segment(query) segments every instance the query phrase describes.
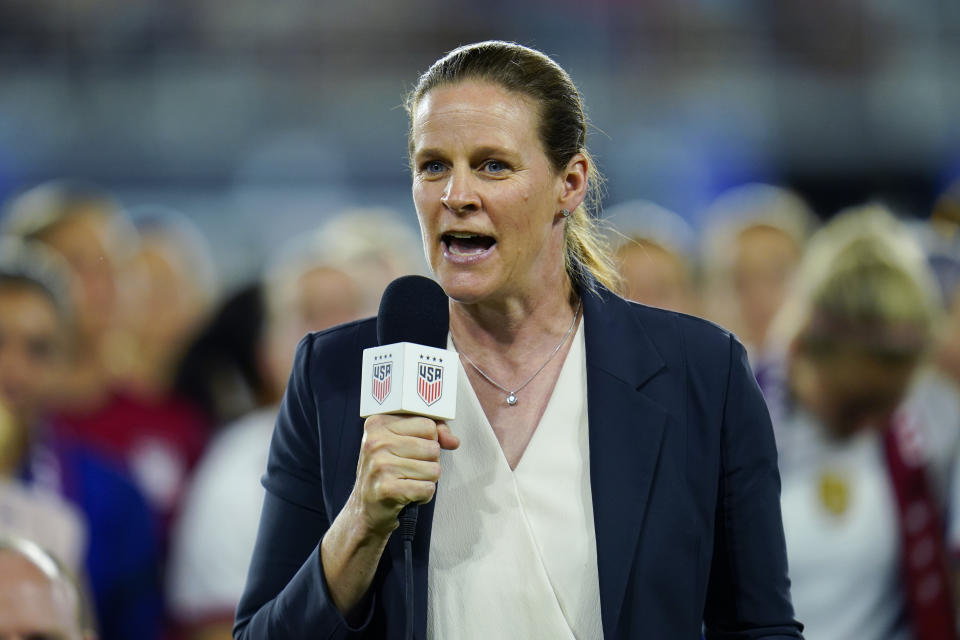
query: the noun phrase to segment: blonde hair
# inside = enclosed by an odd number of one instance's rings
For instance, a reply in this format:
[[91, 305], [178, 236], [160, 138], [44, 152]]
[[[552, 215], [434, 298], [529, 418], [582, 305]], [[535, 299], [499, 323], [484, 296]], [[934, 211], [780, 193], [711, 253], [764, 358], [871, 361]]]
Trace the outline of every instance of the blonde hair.
[[21, 238], [26, 241], [39, 241], [44, 242], [49, 233], [64, 223], [78, 216], [93, 214], [109, 222], [110, 247], [112, 251], [126, 257], [131, 256], [137, 244], [138, 235], [126, 212], [121, 205], [111, 194], [97, 186], [84, 182], [64, 180], [55, 180], [36, 185], [13, 198], [4, 208], [0, 230], [3, 234]]
[[920, 247], [887, 209], [878, 205], [868, 205], [842, 211], [827, 225], [812, 237], [800, 268], [794, 293], [775, 321], [774, 334], [782, 346], [798, 339], [804, 347], [830, 349], [843, 345], [861, 348], [869, 353], [918, 358], [931, 342], [935, 325], [941, 312], [935, 281]]
[[426, 273], [426, 266], [418, 256], [422, 256], [419, 240], [410, 227], [399, 222], [400, 214], [389, 208], [352, 208], [343, 211], [314, 230], [288, 241], [271, 259], [265, 272], [265, 290], [268, 309], [272, 317], [282, 305], [278, 303], [286, 294], [284, 290], [299, 276], [314, 269], [325, 268], [341, 272], [356, 283], [361, 314], [375, 314], [382, 294], [389, 282], [402, 275]]
[[[602, 179], [586, 148], [586, 118], [580, 94], [565, 70], [543, 53], [515, 43], [499, 41], [487, 41], [459, 47], [435, 62], [420, 78], [404, 102], [411, 121], [417, 105], [431, 89], [472, 79], [488, 81], [533, 100], [540, 110], [539, 138], [555, 171], [562, 171], [577, 152], [587, 157], [588, 173], [588, 197], [566, 220], [564, 238], [564, 258], [566, 271], [573, 282], [592, 290], [597, 282], [614, 291], [620, 291], [620, 280], [608, 242], [598, 228], [596, 209]], [[408, 140], [412, 150], [412, 137]]]

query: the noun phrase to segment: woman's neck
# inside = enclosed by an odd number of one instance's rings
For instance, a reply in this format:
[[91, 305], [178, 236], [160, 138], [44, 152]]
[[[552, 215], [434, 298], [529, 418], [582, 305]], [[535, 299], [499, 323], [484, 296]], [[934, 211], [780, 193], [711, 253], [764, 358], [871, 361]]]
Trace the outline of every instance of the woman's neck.
[[562, 286], [549, 292], [536, 292], [527, 296], [514, 296], [498, 300], [469, 304], [451, 301], [450, 330], [458, 349], [475, 360], [479, 358], [487, 360], [494, 356], [502, 366], [529, 366], [529, 359], [542, 352], [551, 350], [569, 329], [577, 304], [577, 296], [569, 280], [565, 279]]

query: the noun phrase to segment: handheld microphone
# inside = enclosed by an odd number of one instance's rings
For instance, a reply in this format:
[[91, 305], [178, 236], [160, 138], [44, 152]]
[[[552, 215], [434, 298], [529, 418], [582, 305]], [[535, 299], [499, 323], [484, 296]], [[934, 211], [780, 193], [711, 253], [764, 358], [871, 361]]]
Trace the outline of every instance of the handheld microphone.
[[[448, 298], [437, 283], [425, 277], [412, 275], [398, 278], [389, 284], [382, 295], [377, 320], [378, 346], [363, 351], [360, 412], [361, 417], [384, 413], [419, 415], [441, 420], [455, 419], [459, 355], [446, 349], [449, 320]], [[412, 544], [415, 534], [419, 504], [407, 504], [399, 514], [399, 532], [403, 540], [404, 552], [406, 608], [406, 638], [413, 639], [414, 597], [412, 558]]]
[[459, 355], [446, 349], [449, 320], [448, 298], [440, 286], [430, 279], [420, 276], [404, 276], [391, 282], [382, 295], [377, 321], [378, 347], [364, 349], [362, 366], [360, 416], [364, 418], [375, 414], [403, 414], [420, 415], [439, 420], [455, 419], [457, 377], [459, 366]]

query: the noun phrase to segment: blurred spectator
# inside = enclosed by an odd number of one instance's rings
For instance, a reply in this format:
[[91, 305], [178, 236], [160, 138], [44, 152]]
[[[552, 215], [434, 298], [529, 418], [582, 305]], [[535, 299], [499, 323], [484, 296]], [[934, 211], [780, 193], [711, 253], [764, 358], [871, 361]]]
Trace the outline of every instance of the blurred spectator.
[[43, 184], [25, 192], [10, 202], [3, 220], [3, 233], [29, 241], [39, 240], [57, 252], [66, 260], [71, 272], [69, 284], [72, 307], [75, 313], [75, 338], [72, 350], [69, 375], [62, 382], [63, 387], [58, 401], [66, 407], [86, 407], [100, 401], [108, 375], [108, 365], [101, 352], [104, 341], [114, 327], [117, 305], [117, 291], [115, 271], [131, 252], [135, 239], [134, 231], [111, 196], [94, 186], [72, 182], [53, 182]]
[[614, 238], [615, 252], [620, 274], [623, 279], [625, 297], [644, 304], [696, 315], [699, 311], [694, 285], [694, 254], [695, 248], [693, 232], [687, 223], [676, 214], [655, 204], [644, 201], [630, 201], [605, 210], [605, 217], [615, 230]]
[[76, 329], [66, 373], [58, 383], [55, 401], [59, 410], [53, 422], [56, 429], [95, 447], [125, 465], [153, 507], [162, 531], [166, 529], [190, 470], [202, 451], [207, 435], [201, 415], [190, 406], [171, 397], [147, 398], [134, 396], [117, 384], [115, 373], [124, 367], [111, 359], [110, 340], [118, 326], [117, 268], [127, 265], [137, 245], [135, 231], [116, 202], [106, 193], [92, 186], [58, 181], [37, 186], [14, 199], [8, 209], [3, 229], [25, 240], [40, 242], [60, 254], [69, 266], [72, 304], [76, 311]]
[[106, 460], [51, 429], [45, 417], [59, 383], [70, 346], [72, 312], [57, 255], [12, 239], [0, 240], [0, 402], [8, 413], [0, 448], [0, 476], [6, 479], [0, 489], [0, 532], [33, 536], [46, 546], [63, 551], [65, 559], [75, 566], [82, 556], [94, 598], [104, 640], [159, 637], [161, 610], [158, 547], [150, 510], [132, 483]]
[[[770, 394], [782, 474], [782, 505], [795, 608], [809, 638], [826, 639], [955, 638], [955, 603], [951, 598], [949, 551], [960, 551], [960, 513], [948, 506], [956, 497], [960, 455], [960, 400], [953, 386], [933, 375], [925, 366], [939, 310], [935, 284], [922, 253], [901, 224], [882, 208], [867, 207], [842, 213], [812, 239], [794, 291], [777, 320], [773, 333], [785, 350], [784, 373], [787, 395]], [[950, 529], [944, 527], [944, 514], [950, 517]]]
[[316, 243], [316, 251], [332, 263], [349, 265], [351, 274], [362, 284], [361, 315], [375, 315], [379, 306], [381, 294], [390, 281], [401, 275], [426, 273], [426, 263], [420, 238], [409, 226], [401, 222], [403, 214], [395, 210], [383, 208], [360, 208], [345, 210], [319, 228], [308, 242]]
[[[213, 442], [197, 470], [174, 534], [168, 590], [173, 615], [191, 638], [230, 639], [235, 609], [242, 592], [258, 526], [263, 491], [258, 480], [266, 465], [267, 451], [277, 409], [276, 405], [252, 412], [227, 427]], [[359, 282], [349, 275], [357, 265], [329, 260], [326, 254], [327, 240], [316, 233], [288, 244], [269, 270], [265, 279], [267, 357], [259, 361], [264, 368], [261, 375], [269, 384], [276, 402], [283, 394], [297, 341], [310, 330], [318, 330], [357, 318], [363, 297]]]
[[265, 315], [262, 287], [258, 283], [244, 286], [228, 296], [221, 303], [187, 349], [179, 365], [174, 382], [176, 392], [203, 410], [209, 423], [217, 428], [257, 408], [272, 405], [280, 400], [265, 373]]
[[953, 241], [954, 246], [960, 244], [960, 177], [952, 182], [936, 201], [931, 217], [931, 221], [941, 235]]
[[149, 398], [161, 398], [170, 393], [176, 368], [186, 348], [205, 319], [217, 294], [214, 270], [206, 240], [192, 222], [178, 213], [157, 207], [139, 207], [132, 210], [139, 236], [137, 249], [121, 279], [122, 325], [116, 339], [110, 341], [108, 359], [121, 367], [120, 382], [138, 396]]
[[22, 538], [0, 537], [0, 639], [6, 640], [27, 639], [94, 640], [96, 636], [87, 612], [82, 591], [70, 572], [53, 556], [34, 543]]
[[919, 227], [918, 233], [936, 277], [948, 312], [948, 317], [940, 334], [936, 357], [940, 370], [960, 385], [960, 178], [952, 183], [936, 201], [928, 224]]
[[[174, 384], [177, 393], [203, 408], [211, 425], [223, 425], [261, 407], [272, 406], [280, 400], [295, 341], [280, 353], [269, 344], [266, 335], [265, 301], [261, 284], [251, 284], [237, 290], [222, 303], [188, 349], [179, 367]], [[365, 284], [359, 291], [356, 312], [361, 315], [375, 315], [382, 291], [391, 280], [403, 274], [424, 272], [425, 266], [419, 240], [409, 227], [399, 222], [400, 213], [387, 209], [374, 208], [345, 210], [317, 230], [291, 242], [280, 254], [278, 265], [267, 272], [275, 273], [290, 266], [300, 254], [306, 262], [316, 261], [318, 254], [329, 264], [349, 264], [352, 278]], [[325, 312], [326, 305], [340, 303], [340, 297], [335, 296], [319, 303], [321, 311], [297, 310], [309, 316]], [[306, 326], [318, 326], [308, 318]]]
[[910, 228], [922, 246], [938, 283], [945, 306], [950, 307], [954, 297], [960, 289], [960, 179], [958, 179], [936, 200], [929, 220], [916, 220], [909, 223]]
[[773, 186], [758, 184], [748, 184], [728, 191], [715, 200], [708, 209], [704, 248], [705, 303], [708, 317], [735, 332], [744, 343], [755, 367], [760, 362], [771, 322], [784, 301], [792, 277], [802, 257], [806, 239], [814, 225], [814, 216], [804, 202], [792, 192]]
[[960, 385], [960, 287], [951, 297], [947, 317], [939, 336], [936, 353], [936, 362], [941, 372], [953, 380], [955, 384]]

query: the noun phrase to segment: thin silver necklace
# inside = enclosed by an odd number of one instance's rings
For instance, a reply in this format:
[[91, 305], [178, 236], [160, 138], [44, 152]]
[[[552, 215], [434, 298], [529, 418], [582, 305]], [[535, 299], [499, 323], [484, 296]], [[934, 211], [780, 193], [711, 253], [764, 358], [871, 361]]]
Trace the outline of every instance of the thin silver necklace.
[[[533, 380], [553, 359], [570, 336], [574, 329], [581, 309], [582, 298], [575, 312], [573, 320], [569, 328], [559, 343], [555, 348], [547, 359], [529, 378], [516, 388], [512, 390], [508, 389], [494, 380], [487, 374], [468, 356], [464, 353], [458, 350], [459, 354], [487, 381], [502, 391], [506, 393], [506, 403], [510, 406], [515, 406], [518, 401], [517, 394]], [[455, 348], [457, 347], [451, 336], [451, 340]]]

